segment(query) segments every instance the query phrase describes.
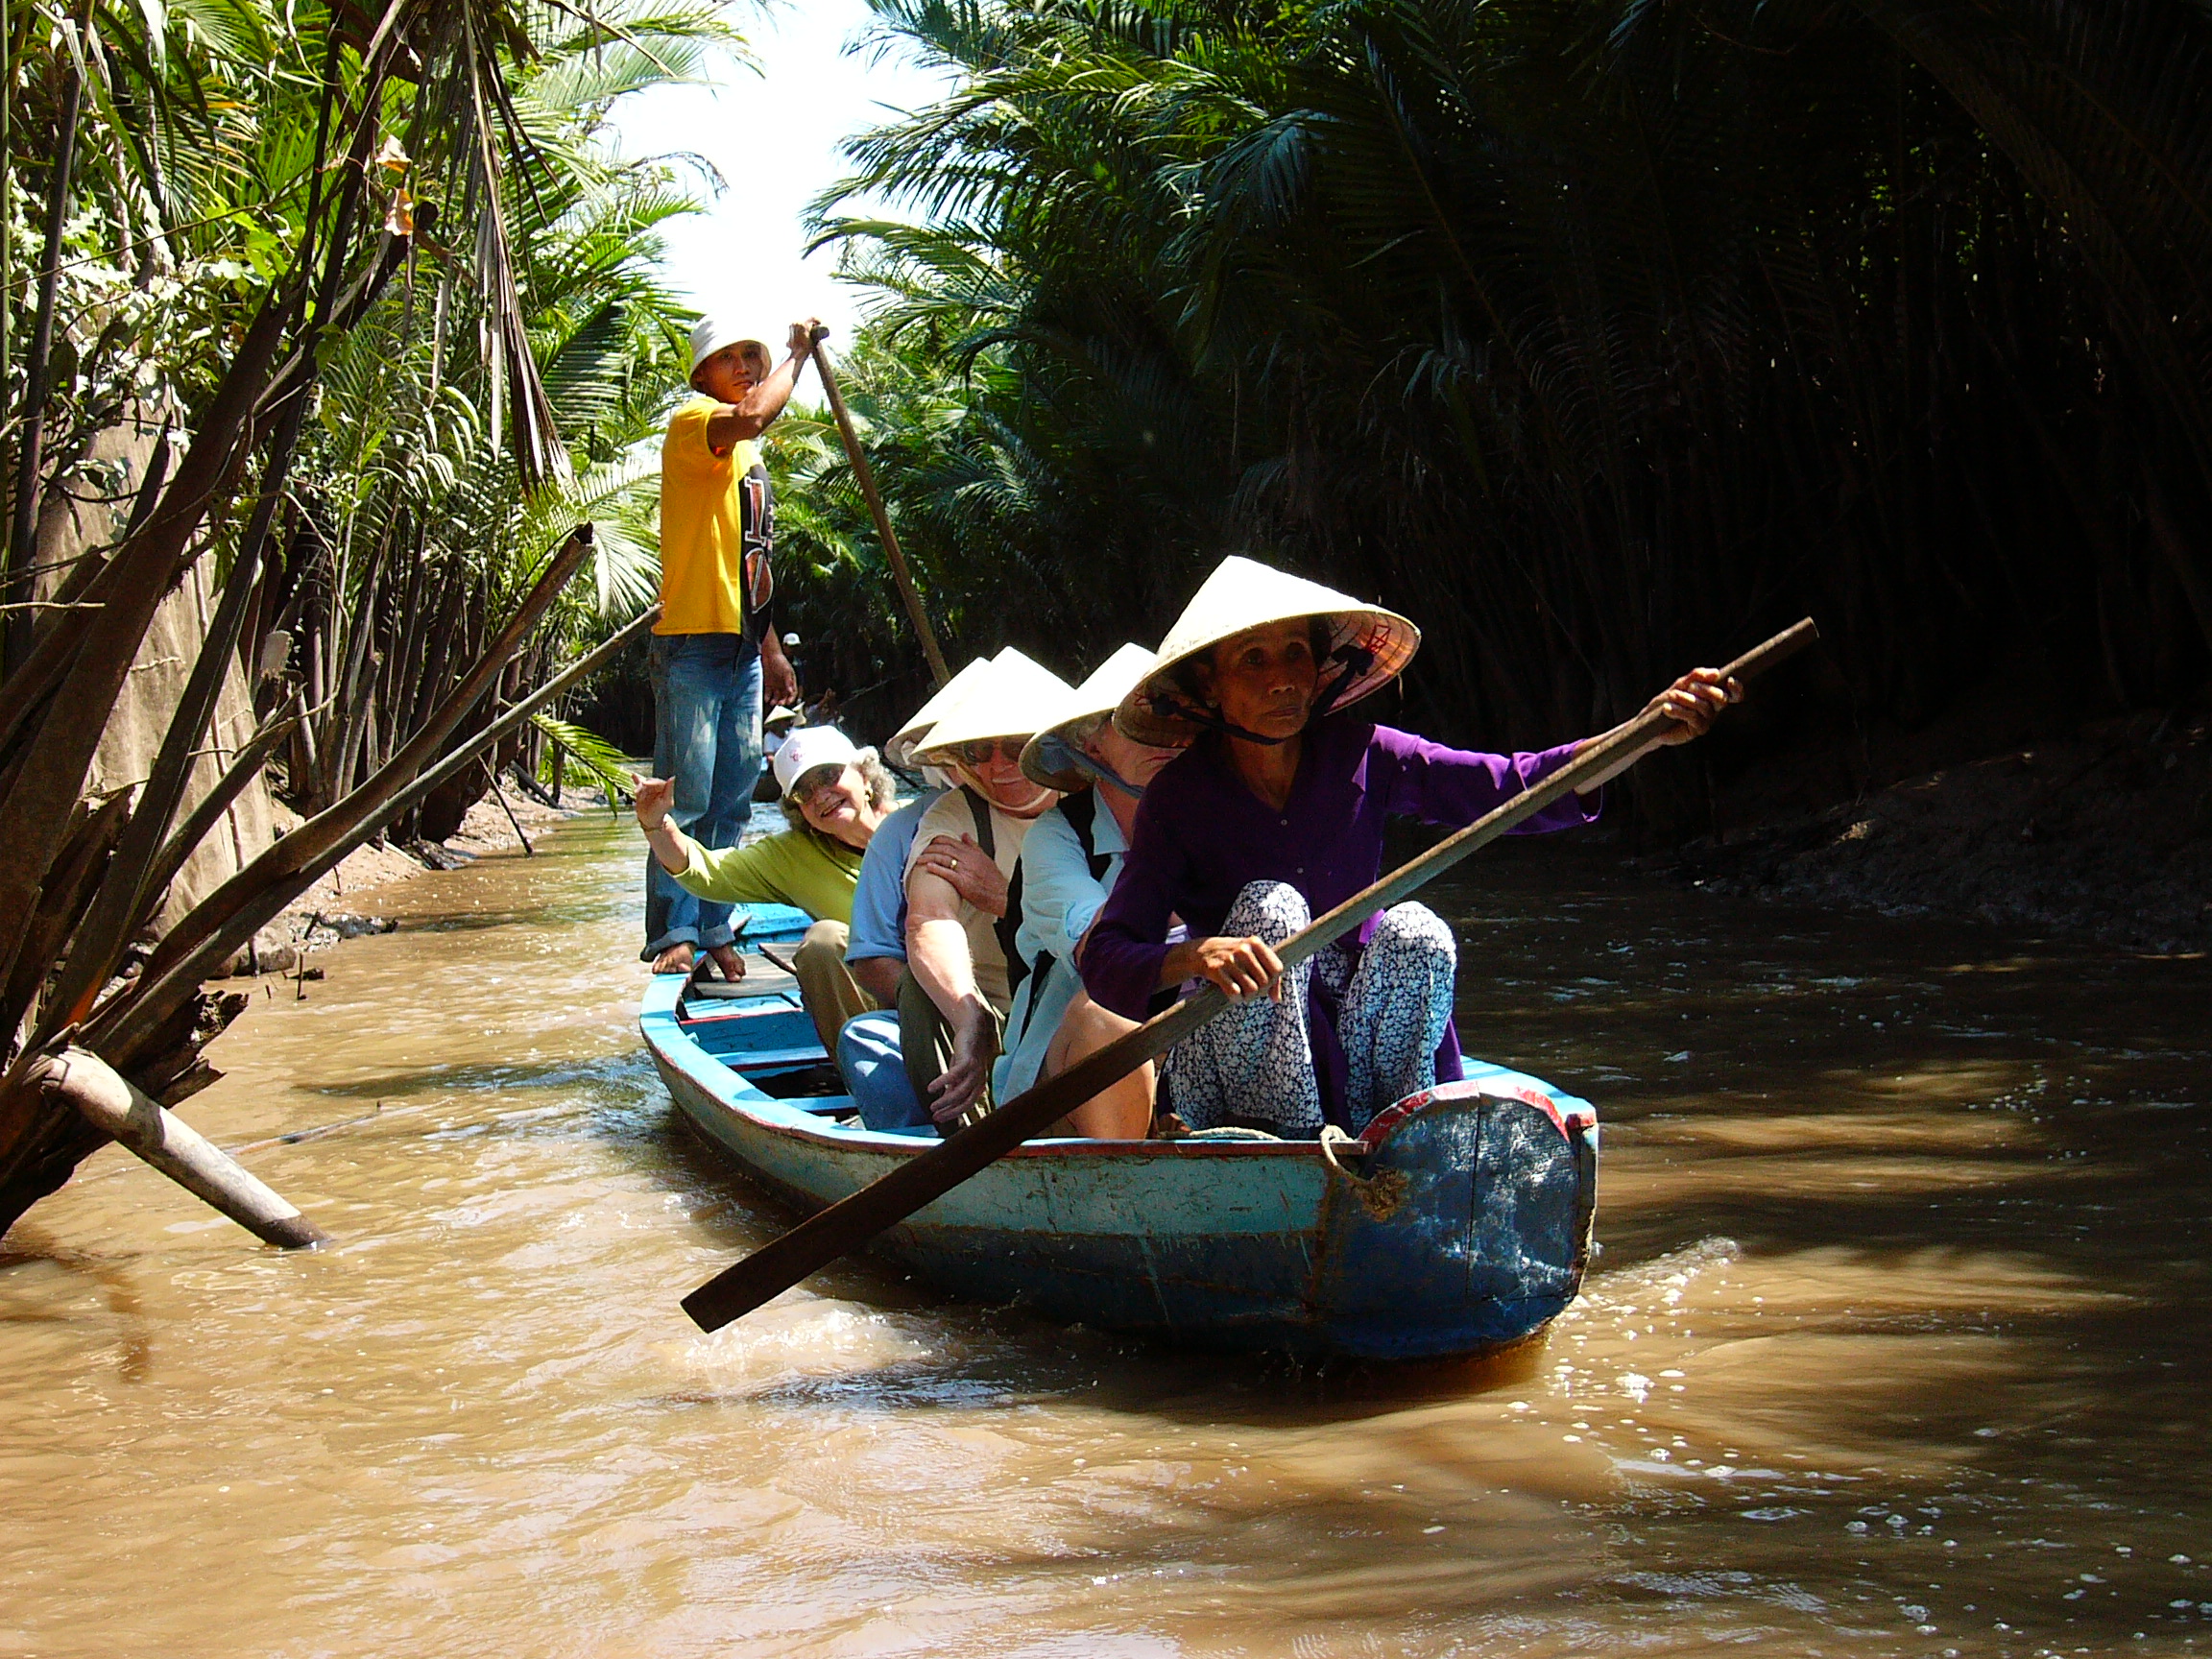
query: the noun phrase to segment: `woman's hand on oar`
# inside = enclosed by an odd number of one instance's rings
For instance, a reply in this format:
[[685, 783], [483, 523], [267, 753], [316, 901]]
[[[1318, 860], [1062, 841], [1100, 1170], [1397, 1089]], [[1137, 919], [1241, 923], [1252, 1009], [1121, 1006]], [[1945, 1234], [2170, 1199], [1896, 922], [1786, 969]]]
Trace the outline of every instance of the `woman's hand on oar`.
[[1201, 979], [1215, 986], [1234, 1001], [1264, 992], [1274, 1000], [1281, 1001], [1284, 966], [1274, 950], [1261, 937], [1212, 936], [1180, 944], [1168, 950], [1160, 975], [1160, 989], [1171, 989], [1191, 978]]
[[1647, 705], [1645, 713], [1665, 713], [1673, 723], [1672, 729], [1660, 734], [1655, 741], [1662, 746], [1680, 745], [1706, 734], [1716, 717], [1729, 705], [1741, 701], [1744, 692], [1739, 680], [1714, 667], [1700, 667], [1684, 675]]

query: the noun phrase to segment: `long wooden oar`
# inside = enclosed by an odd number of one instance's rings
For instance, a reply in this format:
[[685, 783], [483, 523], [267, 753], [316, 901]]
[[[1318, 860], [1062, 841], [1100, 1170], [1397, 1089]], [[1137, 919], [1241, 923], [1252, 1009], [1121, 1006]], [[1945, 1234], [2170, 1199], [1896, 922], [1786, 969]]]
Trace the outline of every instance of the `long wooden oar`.
[[[1229, 999], [1211, 984], [1054, 1077], [1016, 1096], [987, 1117], [811, 1217], [733, 1265], [684, 1299], [683, 1308], [701, 1329], [711, 1332], [754, 1309], [924, 1207], [1148, 1060], [1156, 1058], [1226, 1007]], [[1277, 953], [1287, 970], [1356, 928], [1370, 916], [1407, 898], [1436, 876], [1576, 788], [1638, 756], [1673, 722], [1663, 712], [1647, 711], [1614, 732], [1584, 746], [1567, 765], [1333, 909], [1285, 944]], [[1808, 618], [1727, 664], [1722, 676], [1747, 680], [1792, 655], [1818, 637]]]
[[856, 480], [876, 524], [905, 608], [914, 624], [937, 685], [941, 687], [950, 679], [950, 671], [925, 610], [844, 400], [829, 356], [823, 346], [829, 328], [818, 324], [812, 332], [811, 353]]

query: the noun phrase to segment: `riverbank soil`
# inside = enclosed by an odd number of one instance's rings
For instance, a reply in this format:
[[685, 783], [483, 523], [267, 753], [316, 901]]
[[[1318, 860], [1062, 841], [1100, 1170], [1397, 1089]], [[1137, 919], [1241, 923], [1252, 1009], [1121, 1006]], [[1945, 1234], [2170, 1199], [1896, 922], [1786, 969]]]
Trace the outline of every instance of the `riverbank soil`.
[[1669, 889], [1561, 836], [1489, 851], [1428, 896], [1460, 939], [1459, 1027], [1469, 1046], [1591, 1099], [1606, 1124], [1596, 1259], [1583, 1297], [1540, 1342], [1486, 1363], [1324, 1370], [1173, 1352], [940, 1299], [880, 1262], [845, 1262], [710, 1337], [683, 1318], [678, 1298], [791, 1219], [683, 1128], [638, 1041], [637, 831], [598, 812], [553, 830], [530, 859], [504, 853], [358, 896], [398, 931], [341, 942], [309, 999], [262, 998], [209, 1052], [226, 1073], [185, 1114], [337, 1236], [315, 1253], [274, 1253], [112, 1147], [0, 1242], [0, 1651], [52, 1659], [445, 1656], [1024, 1659], [1551, 1659], [1730, 1651], [1882, 1659], [2199, 1655], [2212, 1648], [2212, 1491], [2202, 1478], [2212, 1287], [2212, 966], [1931, 918], [1894, 921]]
[[1640, 861], [1644, 868], [1714, 893], [1871, 910], [1889, 917], [1955, 916], [2161, 954], [2212, 950], [2212, 693], [2174, 709], [2081, 722], [2065, 708], [2063, 683], [2027, 684], [2017, 675], [2001, 678], [1928, 727], [1841, 733], [1768, 758], [1738, 781], [1715, 789], [1712, 833]]

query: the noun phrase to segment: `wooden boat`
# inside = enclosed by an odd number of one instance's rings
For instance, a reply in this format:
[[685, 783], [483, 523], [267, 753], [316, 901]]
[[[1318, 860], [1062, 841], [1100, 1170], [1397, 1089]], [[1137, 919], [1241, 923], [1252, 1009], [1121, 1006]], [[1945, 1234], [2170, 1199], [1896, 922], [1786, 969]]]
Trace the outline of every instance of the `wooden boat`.
[[[1595, 1108], [1523, 1073], [1469, 1060], [1466, 1079], [1409, 1098], [1380, 1115], [1358, 1140], [1286, 1141], [1235, 1130], [1140, 1142], [1032, 1140], [926, 1208], [878, 1241], [880, 1251], [952, 1295], [992, 1304], [1018, 1301], [1050, 1317], [1207, 1347], [1373, 1358], [1455, 1357], [1503, 1347], [1536, 1333], [1576, 1295], [1591, 1247], [1598, 1142]], [[643, 998], [639, 1028], [676, 1101], [692, 1124], [760, 1185], [805, 1211], [832, 1203], [937, 1143], [933, 1132], [879, 1133], [863, 1127], [787, 975], [756, 954], [738, 985], [700, 987], [676, 974], [655, 976]], [[764, 905], [741, 917], [745, 944], [795, 943], [807, 923], [802, 912]]]

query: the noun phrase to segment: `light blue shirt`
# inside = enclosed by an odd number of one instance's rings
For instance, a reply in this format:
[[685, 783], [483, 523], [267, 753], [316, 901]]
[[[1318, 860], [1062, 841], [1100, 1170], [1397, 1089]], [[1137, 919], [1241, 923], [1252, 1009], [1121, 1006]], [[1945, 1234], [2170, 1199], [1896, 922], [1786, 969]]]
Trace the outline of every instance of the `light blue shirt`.
[[[1107, 899], [1121, 869], [1127, 843], [1108, 805], [1100, 800], [1093, 818], [1094, 852], [1109, 857], [1103, 878], [1095, 878], [1075, 831], [1057, 805], [1045, 811], [1030, 827], [1022, 851], [1022, 921], [1015, 947], [1029, 969], [1014, 998], [1006, 1026], [1011, 1046], [994, 1068], [994, 1093], [1000, 1103], [1034, 1085], [1052, 1038], [1082, 982], [1072, 964], [1073, 951]], [[1043, 976], [1037, 971], [1046, 956], [1052, 960]]]
[[903, 869], [922, 816], [944, 791], [932, 791], [897, 809], [879, 824], [863, 856], [854, 892], [846, 962], [851, 963], [870, 958], [890, 957], [902, 962], [906, 959], [905, 926], [907, 907]]

